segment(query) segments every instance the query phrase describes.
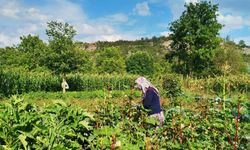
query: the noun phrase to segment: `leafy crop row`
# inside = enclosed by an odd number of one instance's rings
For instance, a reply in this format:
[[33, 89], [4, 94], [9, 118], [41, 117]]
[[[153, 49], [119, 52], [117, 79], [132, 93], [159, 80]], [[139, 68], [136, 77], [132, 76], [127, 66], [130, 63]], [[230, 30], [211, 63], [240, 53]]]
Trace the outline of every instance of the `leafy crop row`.
[[81, 109], [76, 107], [70, 106], [66, 106], [64, 103], [60, 102], [50, 107], [40, 110], [40, 109], [25, 102], [21, 99], [13, 97], [10, 103], [2, 105], [1, 103], [0, 108], [0, 149], [63, 149], [80, 149], [84, 147], [89, 144], [85, 140], [91, 133], [91, 127], [88, 125], [90, 121], [94, 119], [93, 116], [85, 112]]
[[93, 142], [98, 149], [109, 149], [110, 145], [114, 144], [113, 140], [120, 141], [121, 145], [120, 149], [197, 149], [247, 149], [249, 146], [249, 132], [250, 128], [249, 123], [250, 119], [249, 112], [250, 105], [246, 101], [242, 102], [244, 98], [240, 98], [229, 103], [226, 110], [222, 110], [219, 104], [203, 101], [200, 111], [195, 111], [177, 106], [176, 107], [168, 106], [163, 108], [165, 117], [164, 125], [159, 128], [156, 122], [147, 116], [146, 111], [139, 105], [135, 107], [131, 106], [129, 101], [125, 102], [124, 107], [118, 108], [111, 102], [105, 107], [102, 109], [97, 111], [96, 120], [96, 130], [92, 136]]
[[175, 107], [164, 107], [165, 121], [163, 125], [159, 127], [155, 119], [147, 116], [147, 111], [140, 105], [133, 105], [132, 97], [128, 100], [124, 100], [124, 105], [121, 107], [114, 105], [111, 98], [106, 105], [98, 108], [93, 116], [80, 108], [66, 105], [62, 101], [58, 101], [55, 105], [41, 109], [24, 102], [20, 99], [15, 97], [8, 103], [0, 104], [0, 147], [7, 149], [121, 149], [126, 150], [131, 149], [135, 150], [140, 149], [235, 149], [247, 149], [249, 146], [249, 124], [250, 120], [249, 111], [250, 105], [246, 102], [245, 98], [240, 98], [231, 102], [228, 106], [226, 110], [222, 110], [219, 105], [214, 103], [204, 102], [200, 111], [195, 111], [183, 108], [179, 106]]
[[243, 75], [239, 75], [221, 76], [213, 77], [201, 79], [196, 79], [188, 77], [188, 78], [183, 79], [183, 83], [186, 88], [199, 90], [199, 89], [203, 88], [206, 90], [212, 90], [215, 92], [222, 92], [225, 88], [228, 92], [231, 91], [246, 92], [250, 92], [250, 75], [245, 75], [241, 74]]

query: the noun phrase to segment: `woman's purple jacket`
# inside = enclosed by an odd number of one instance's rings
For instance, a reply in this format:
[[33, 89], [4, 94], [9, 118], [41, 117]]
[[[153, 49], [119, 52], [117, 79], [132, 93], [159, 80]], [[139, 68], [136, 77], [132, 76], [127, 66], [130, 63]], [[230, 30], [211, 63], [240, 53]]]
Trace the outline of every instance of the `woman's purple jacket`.
[[143, 99], [143, 104], [144, 108], [148, 109], [150, 110], [149, 115], [156, 114], [156, 113], [160, 113], [162, 111], [160, 105], [160, 99], [159, 95], [154, 88], [150, 87], [149, 87], [146, 92], [146, 94]]

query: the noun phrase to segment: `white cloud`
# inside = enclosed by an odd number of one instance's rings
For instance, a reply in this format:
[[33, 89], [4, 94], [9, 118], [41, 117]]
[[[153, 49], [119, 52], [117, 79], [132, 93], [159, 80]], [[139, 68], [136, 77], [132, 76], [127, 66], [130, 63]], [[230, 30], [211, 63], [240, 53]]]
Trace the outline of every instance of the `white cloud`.
[[167, 37], [173, 32], [168, 31], [164, 31], [159, 34], [162, 36], [166, 36]]
[[80, 24], [76, 25], [76, 29], [78, 34], [94, 35], [110, 35], [115, 33], [115, 29], [111, 26], [106, 24], [107, 25], [103, 24], [95, 24], [97, 23], [92, 24], [82, 23], [84, 24]]
[[[9, 0], [4, 1], [0, 0], [0, 26], [2, 26], [0, 29], [1, 36], [0, 47], [4, 47], [4, 46], [16, 44], [20, 42], [19, 37], [24, 35], [31, 34], [35, 34], [39, 35], [44, 40], [46, 40], [45, 31], [47, 26], [47, 22], [53, 20], [62, 21], [70, 23], [71, 25], [75, 25], [79, 23], [87, 22], [85, 14], [80, 6], [67, 0], [56, 0], [46, 3], [42, 6], [29, 6], [29, 4], [25, 4], [20, 1], [16, 0]], [[98, 27], [104, 29], [98, 29], [108, 33], [112, 32], [105, 26], [103, 27]]]
[[111, 35], [104, 35], [100, 37], [105, 41], [115, 41], [123, 39], [122, 38], [122, 36], [120, 35], [115, 34]]
[[[225, 25], [222, 30], [223, 33], [227, 33], [233, 30], [240, 29], [244, 27], [245, 26], [250, 26], [250, 17], [248, 17], [245, 15], [239, 15], [239, 13], [235, 14], [237, 13], [231, 9], [228, 8], [220, 8], [223, 9], [223, 12], [227, 9], [231, 10], [231, 12], [234, 15], [227, 13], [226, 14], [221, 12], [219, 13], [218, 14], [218, 20], [221, 24]], [[191, 3], [189, 2], [196, 3], [200, 1], [201, 0], [168, 0], [167, 2], [168, 6], [170, 9], [173, 16], [173, 20], [175, 20], [179, 18], [184, 10], [185, 10], [184, 5], [184, 3]], [[224, 1], [224, 3], [226, 3], [225, 0]], [[233, 7], [235, 6], [230, 6]]]
[[178, 0], [172, 1], [174, 0], [168, 0], [166, 3], [167, 7], [169, 7], [173, 16], [173, 20], [175, 20], [179, 18], [184, 10], [184, 1], [182, 0]]
[[135, 8], [134, 9], [134, 10], [138, 15], [143, 16], [147, 16], [151, 15], [149, 5], [148, 7], [148, 2], [145, 2], [141, 3], [136, 4]]
[[18, 3], [18, 1], [14, 0], [9, 0], [11, 1], [6, 1], [1, 5], [0, 6], [0, 16], [7, 17], [8, 19], [17, 20], [30, 20], [35, 21], [33, 20], [45, 21], [49, 19], [49, 16], [41, 13], [38, 9], [32, 7], [28, 8]]
[[27, 19], [34, 20], [35, 19], [36, 20], [45, 21], [49, 20], [49, 17], [51, 16], [43, 14], [40, 12], [41, 11], [35, 8], [29, 8], [26, 13], [25, 16], [27, 16]]
[[247, 19], [245, 22], [246, 25], [250, 27], [250, 19]]
[[187, 3], [196, 3], [200, 1], [201, 0], [166, 0], [162, 2], [162, 5], [165, 5], [169, 10], [170, 8], [171, 13], [173, 17], [173, 20], [177, 20], [181, 15], [182, 13], [185, 9], [184, 4]]
[[218, 19], [218, 23], [219, 22], [224, 25], [224, 26], [222, 30], [222, 32], [226, 32], [226, 33], [236, 29], [240, 29], [244, 27], [244, 26], [249, 24], [249, 20], [245, 20], [242, 16], [224, 15], [223, 16], [220, 12], [217, 18]]
[[184, 4], [187, 3], [196, 3], [200, 1], [201, 0], [146, 0], [151, 4], [158, 3], [158, 4], [163, 6], [167, 8], [168, 9], [170, 9], [172, 16], [172, 20], [175, 20], [179, 18], [184, 10], [185, 10]]
[[110, 35], [93, 35], [81, 37], [78, 38], [79, 40], [87, 42], [103, 41], [111, 41], [126, 40], [134, 40], [139, 39], [143, 36], [137, 34], [137, 33], [132, 32], [124, 33], [118, 32], [120, 33], [116, 32], [118, 33], [114, 33]]
[[80, 5], [74, 3], [68, 0], [55, 0], [57, 1], [52, 1], [48, 3], [46, 7], [42, 8], [40, 8], [43, 12], [44, 13], [49, 16], [49, 20], [62, 20], [66, 22], [76, 23], [78, 22], [82, 22], [86, 20], [87, 18], [84, 11], [81, 9]]
[[[84, 10], [77, 4], [72, 1], [68, 0], [57, 0], [49, 1], [49, 3], [45, 3], [41, 6], [37, 5], [33, 5], [22, 3], [22, 1], [14, 0], [4, 1], [0, 0], [0, 28], [0, 37], [0, 47], [10, 46], [14, 44], [18, 44], [20, 41], [19, 37], [27, 34], [38, 35], [41, 39], [46, 40], [45, 30], [47, 26], [47, 22], [53, 20], [68, 22], [69, 24], [74, 26], [77, 31], [76, 40], [82, 40], [92, 42], [100, 40], [109, 41], [113, 41], [123, 39], [131, 40], [138, 39], [142, 33], [138, 33], [138, 31], [130, 32], [125, 32], [118, 30], [115, 26], [120, 23], [124, 23], [128, 25], [132, 25], [137, 21], [133, 20], [129, 20], [128, 15], [123, 13], [118, 13], [101, 18], [89, 19], [85, 14]], [[147, 3], [142, 5], [146, 11], [140, 10], [140, 14], [148, 15], [149, 9]]]
[[118, 13], [114, 14], [100, 18], [96, 19], [95, 20], [96, 23], [102, 23], [100, 24], [106, 23], [114, 25], [116, 24], [125, 23], [129, 22], [129, 18], [126, 14], [122, 13]]
[[132, 26], [135, 25], [138, 21], [134, 19], [129, 21], [125, 24], [128, 26]]
[[1, 4], [0, 7], [0, 16], [3, 16], [13, 18], [17, 18], [17, 16], [20, 11], [20, 9], [18, 5], [14, 0], [11, 0], [6, 3], [0, 3]]
[[76, 28], [79, 34], [77, 35], [77, 39], [83, 41], [87, 42], [104, 41], [109, 41], [126, 40], [131, 40], [140, 39], [141, 35], [142, 33], [143, 35], [143, 31], [139, 31], [137, 30], [124, 32], [114, 28], [113, 26], [108, 24], [104, 24], [101, 22], [96, 22], [92, 23], [86, 23], [77, 25]]
[[159, 23], [157, 26], [161, 28], [165, 28], [165, 29], [169, 27], [169, 23]]
[[19, 35], [34, 34], [37, 30], [38, 32], [39, 28], [37, 24], [28, 24], [30, 25], [26, 25], [23, 27], [17, 28], [17, 32]]
[[13, 44], [18, 42], [19, 40], [19, 38], [14, 36], [10, 36], [3, 33], [0, 33], [0, 46], [6, 47], [4, 46], [9, 46], [13, 45]]
[[123, 23], [128, 21], [128, 16], [122, 13], [118, 13], [118, 14], [111, 15], [111, 16], [107, 18], [109, 19], [113, 22]]
[[220, 11], [224, 14], [228, 14], [233, 13], [235, 15], [245, 16], [249, 16], [249, 12], [250, 2], [249, 0], [236, 0], [238, 1], [232, 0], [216, 0], [215, 3], [219, 3], [219, 7]]
[[250, 36], [247, 36], [243, 37], [238, 37], [233, 39], [237, 44], [240, 40], [244, 40], [247, 45], [250, 45]]
[[195, 3], [199, 2], [199, 0], [185, 0], [185, 3]]

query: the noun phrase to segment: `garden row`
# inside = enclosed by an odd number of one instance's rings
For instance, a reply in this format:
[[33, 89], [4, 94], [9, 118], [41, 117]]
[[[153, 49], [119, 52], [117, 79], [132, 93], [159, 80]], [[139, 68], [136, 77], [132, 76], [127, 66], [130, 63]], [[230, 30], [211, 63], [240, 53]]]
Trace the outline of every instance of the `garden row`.
[[[56, 92], [61, 91], [61, 84], [62, 80], [60, 76], [53, 75], [49, 74], [37, 73], [26, 73], [6, 71], [0, 71], [0, 96], [9, 96], [15, 94], [19, 94], [33, 92], [41, 91], [52, 92]], [[67, 82], [69, 85], [69, 91], [87, 91], [104, 90], [108, 89], [113, 90], [125, 90], [130, 89], [130, 85], [133, 85], [136, 76], [130, 75], [95, 75], [87, 74], [89, 75], [75, 74], [71, 74], [66, 77]]]
[[[157, 81], [153, 79], [150, 80], [162, 91], [166, 92], [167, 95], [174, 96], [179, 93], [181, 93], [180, 89], [196, 90], [200, 91], [202, 90], [208, 92], [214, 92], [218, 93], [234, 91], [243, 92], [250, 92], [250, 75], [232, 75], [224, 77], [222, 76], [208, 78], [204, 79], [184, 78], [178, 78], [177, 79], [178, 75], [165, 74], [163, 78]], [[56, 92], [61, 91], [61, 84], [62, 80], [60, 76], [44, 73], [33, 73], [8, 71], [0, 70], [0, 97], [13, 95], [14, 94], [20, 94], [32, 92], [37, 92], [41, 91], [50, 92]], [[108, 90], [129, 90], [131, 86], [134, 86], [134, 80], [139, 76], [126, 74], [124, 75], [113, 75], [105, 74], [107, 75], [83, 74], [69, 74], [66, 78], [67, 82], [69, 85], [69, 91], [85, 91]]]
[[247, 149], [250, 145], [249, 124], [250, 118], [249, 114], [250, 106], [243, 97], [232, 101], [225, 111], [217, 107], [217, 104], [203, 103], [206, 107], [197, 112], [177, 106], [178, 107], [170, 106], [164, 107], [165, 123], [158, 129], [156, 119], [147, 116], [147, 111], [139, 105], [131, 105], [131, 101], [128, 100], [124, 101], [124, 105], [120, 107], [116, 106], [110, 99], [106, 105], [100, 106], [93, 115], [90, 114], [78, 107], [70, 105], [66, 105], [63, 101], [59, 101], [55, 104], [42, 109], [31, 105], [24, 100], [19, 98], [13, 97], [10, 101], [4, 104], [0, 104], [0, 148], [7, 149], [58, 149], [62, 150], [67, 149], [116, 149], [122, 149], [126, 150], [131, 149], [135, 150], [144, 149], [208, 149]]
[[188, 77], [183, 80], [183, 83], [186, 88], [199, 90], [203, 89], [204, 90], [211, 90], [215, 92], [221, 92], [224, 90], [226, 90], [228, 92], [232, 91], [243, 92], [250, 92], [250, 75], [246, 74], [240, 74], [238, 75], [220, 76], [207, 78], [201, 79], [197, 79]]

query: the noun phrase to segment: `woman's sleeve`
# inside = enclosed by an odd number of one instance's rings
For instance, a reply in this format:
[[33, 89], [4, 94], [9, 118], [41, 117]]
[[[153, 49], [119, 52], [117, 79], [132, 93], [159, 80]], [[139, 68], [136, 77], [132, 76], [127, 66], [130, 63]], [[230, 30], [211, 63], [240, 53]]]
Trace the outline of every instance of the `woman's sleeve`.
[[146, 109], [150, 107], [152, 104], [153, 95], [152, 92], [147, 92], [145, 98], [143, 100], [143, 105]]

